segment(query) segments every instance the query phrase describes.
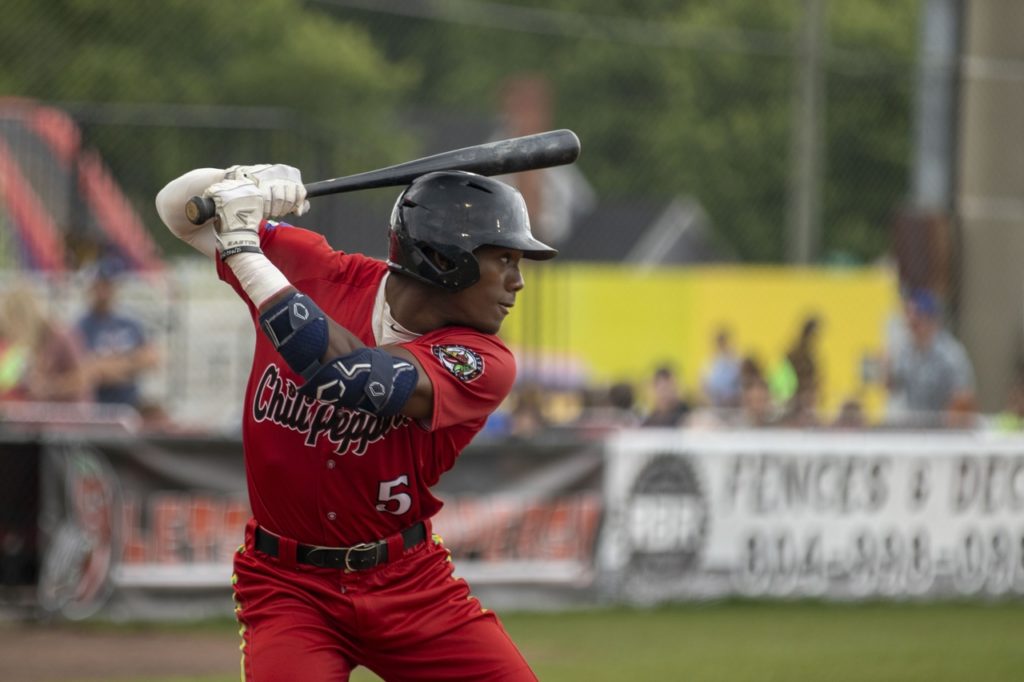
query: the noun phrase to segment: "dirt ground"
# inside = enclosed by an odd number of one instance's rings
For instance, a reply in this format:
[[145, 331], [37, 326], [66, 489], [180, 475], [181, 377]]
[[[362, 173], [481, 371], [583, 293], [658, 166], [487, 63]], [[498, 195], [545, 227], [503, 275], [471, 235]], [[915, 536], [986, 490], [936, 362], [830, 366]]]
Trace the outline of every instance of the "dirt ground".
[[238, 674], [240, 656], [238, 648], [241, 639], [229, 627], [192, 632], [188, 631], [103, 629], [68, 625], [47, 625], [16, 623], [0, 623], [0, 680], [7, 682], [81, 682], [102, 680], [107, 682], [144, 677], [163, 678]]

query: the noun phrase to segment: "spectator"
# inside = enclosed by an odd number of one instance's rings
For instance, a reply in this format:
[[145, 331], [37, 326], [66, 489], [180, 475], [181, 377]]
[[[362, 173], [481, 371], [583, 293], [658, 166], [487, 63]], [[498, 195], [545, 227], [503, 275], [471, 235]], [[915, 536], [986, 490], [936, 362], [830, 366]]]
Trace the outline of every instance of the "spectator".
[[[900, 310], [889, 316], [885, 323], [883, 334], [884, 343], [882, 352], [877, 359], [877, 366], [872, 365], [872, 358], [867, 366], [862, 365], [862, 378], [886, 386], [888, 379], [887, 374], [891, 358], [908, 350], [911, 345], [911, 336], [908, 325], [911, 289], [900, 286]], [[886, 396], [885, 414], [889, 415], [906, 414], [907, 408], [904, 391], [889, 391]]]
[[867, 428], [867, 420], [864, 413], [861, 401], [852, 397], [845, 400], [840, 407], [837, 415], [831, 426], [837, 429], [842, 429], [857, 430]]
[[76, 325], [87, 352], [87, 364], [93, 381], [96, 402], [128, 405], [136, 409], [142, 408], [138, 383], [140, 375], [158, 363], [156, 350], [146, 337], [141, 324], [131, 317], [116, 312], [117, 279], [119, 275], [115, 265], [102, 261], [90, 285], [88, 310]]
[[909, 293], [904, 307], [909, 334], [908, 341], [887, 352], [886, 384], [894, 399], [890, 402], [887, 420], [930, 426], [947, 425], [964, 425], [965, 415], [972, 415], [975, 402], [973, 369], [963, 346], [948, 332], [942, 328], [940, 303], [933, 293], [926, 290], [915, 290]]
[[622, 428], [629, 428], [639, 426], [642, 420], [642, 414], [637, 410], [635, 389], [632, 384], [626, 381], [618, 381], [609, 386], [585, 386], [580, 392], [580, 413], [573, 425], [577, 432], [588, 436], [599, 437], [607, 432]]
[[740, 376], [741, 390], [751, 382], [757, 380], [764, 381], [763, 372], [759, 361], [754, 355], [749, 355], [744, 357], [740, 364]]
[[639, 424], [641, 419], [637, 411], [635, 391], [632, 383], [621, 381], [611, 385], [608, 390], [608, 402], [614, 420], [624, 426], [635, 426]]
[[746, 356], [739, 363], [740, 389], [739, 404], [730, 410], [707, 407], [693, 411], [687, 421], [687, 428], [705, 430], [759, 428], [777, 425], [777, 412], [768, 383], [764, 377], [760, 364], [754, 356]]
[[780, 425], [791, 428], [810, 428], [822, 426], [817, 407], [819, 402], [817, 386], [814, 382], [797, 390], [785, 405], [783, 412], [779, 419]]
[[702, 384], [704, 394], [709, 405], [714, 408], [735, 408], [739, 405], [741, 392], [740, 361], [732, 347], [729, 329], [722, 328], [715, 334], [715, 352], [703, 377]]
[[28, 287], [18, 285], [7, 293], [0, 306], [0, 348], [3, 382], [0, 386], [0, 399], [20, 401], [61, 402], [87, 401], [90, 396], [90, 386], [82, 361], [82, 352], [74, 337], [60, 324], [46, 316], [38, 299]]
[[515, 438], [528, 439], [538, 435], [550, 425], [543, 412], [543, 391], [538, 385], [527, 384], [519, 387], [514, 394], [514, 406], [511, 412], [508, 428], [508, 435]]
[[768, 384], [764, 377], [759, 364], [753, 357], [746, 357], [742, 363], [742, 386], [740, 408], [733, 421], [733, 426], [744, 428], [761, 428], [775, 425], [777, 416], [770, 389]]
[[821, 322], [819, 316], [811, 315], [804, 319], [797, 337], [783, 359], [773, 371], [769, 379], [769, 383], [774, 397], [780, 404], [785, 404], [790, 411], [804, 410], [809, 401], [813, 410], [820, 390], [820, 377], [817, 360], [817, 343], [820, 333]]
[[691, 408], [680, 392], [673, 370], [667, 366], [660, 366], [655, 371], [652, 382], [652, 407], [643, 420], [642, 426], [649, 427], [673, 427], [682, 425]]
[[24, 343], [19, 343], [13, 338], [9, 337], [10, 332], [3, 318], [4, 314], [0, 310], [0, 399], [12, 395], [17, 389], [21, 381], [28, 359], [29, 346]]

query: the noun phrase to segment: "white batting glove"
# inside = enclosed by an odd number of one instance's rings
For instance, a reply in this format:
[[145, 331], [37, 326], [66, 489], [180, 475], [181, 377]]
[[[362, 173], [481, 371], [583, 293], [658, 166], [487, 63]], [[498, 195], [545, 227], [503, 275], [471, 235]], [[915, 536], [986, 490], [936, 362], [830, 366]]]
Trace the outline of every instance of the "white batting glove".
[[284, 164], [259, 164], [257, 165], [235, 165], [226, 170], [225, 179], [248, 179], [254, 182], [260, 190], [264, 197], [263, 218], [279, 217], [291, 213], [301, 216], [311, 208], [306, 198], [306, 190], [302, 182], [301, 173], [298, 169]]
[[250, 252], [261, 253], [258, 230], [263, 216], [264, 197], [260, 189], [250, 180], [239, 179], [223, 181], [212, 185], [204, 191], [204, 196], [212, 199], [216, 206], [217, 219], [215, 226], [217, 243], [222, 261], [237, 253]]

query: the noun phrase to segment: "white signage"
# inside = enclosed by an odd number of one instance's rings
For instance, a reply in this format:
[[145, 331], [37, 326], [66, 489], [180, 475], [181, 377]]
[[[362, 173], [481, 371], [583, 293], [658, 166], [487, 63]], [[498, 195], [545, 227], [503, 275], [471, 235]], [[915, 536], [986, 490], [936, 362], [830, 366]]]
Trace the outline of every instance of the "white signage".
[[979, 595], [1008, 596], [1024, 594], [1024, 439], [981, 434], [943, 433], [752, 431], [724, 433], [667, 430], [625, 431], [609, 443], [604, 491], [607, 514], [597, 561], [611, 591], [637, 601], [728, 596], [822, 596], [846, 598]]

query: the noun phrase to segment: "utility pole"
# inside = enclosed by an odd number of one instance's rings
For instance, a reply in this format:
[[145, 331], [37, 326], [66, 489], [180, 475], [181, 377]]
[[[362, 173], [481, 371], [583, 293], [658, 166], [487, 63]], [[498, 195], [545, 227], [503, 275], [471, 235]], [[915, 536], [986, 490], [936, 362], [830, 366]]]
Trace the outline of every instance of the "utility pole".
[[928, 0], [922, 8], [921, 40], [915, 124], [915, 149], [912, 199], [914, 207], [918, 209], [948, 212], [952, 206], [954, 104], [959, 35], [960, 0]]
[[824, 115], [824, 83], [823, 55], [825, 34], [826, 0], [803, 0], [802, 22], [795, 61], [798, 76], [794, 91], [792, 145], [793, 170], [789, 202], [789, 237], [787, 243], [787, 255], [789, 263], [804, 264], [812, 262], [817, 258], [820, 246], [821, 220], [821, 194], [823, 167]]

